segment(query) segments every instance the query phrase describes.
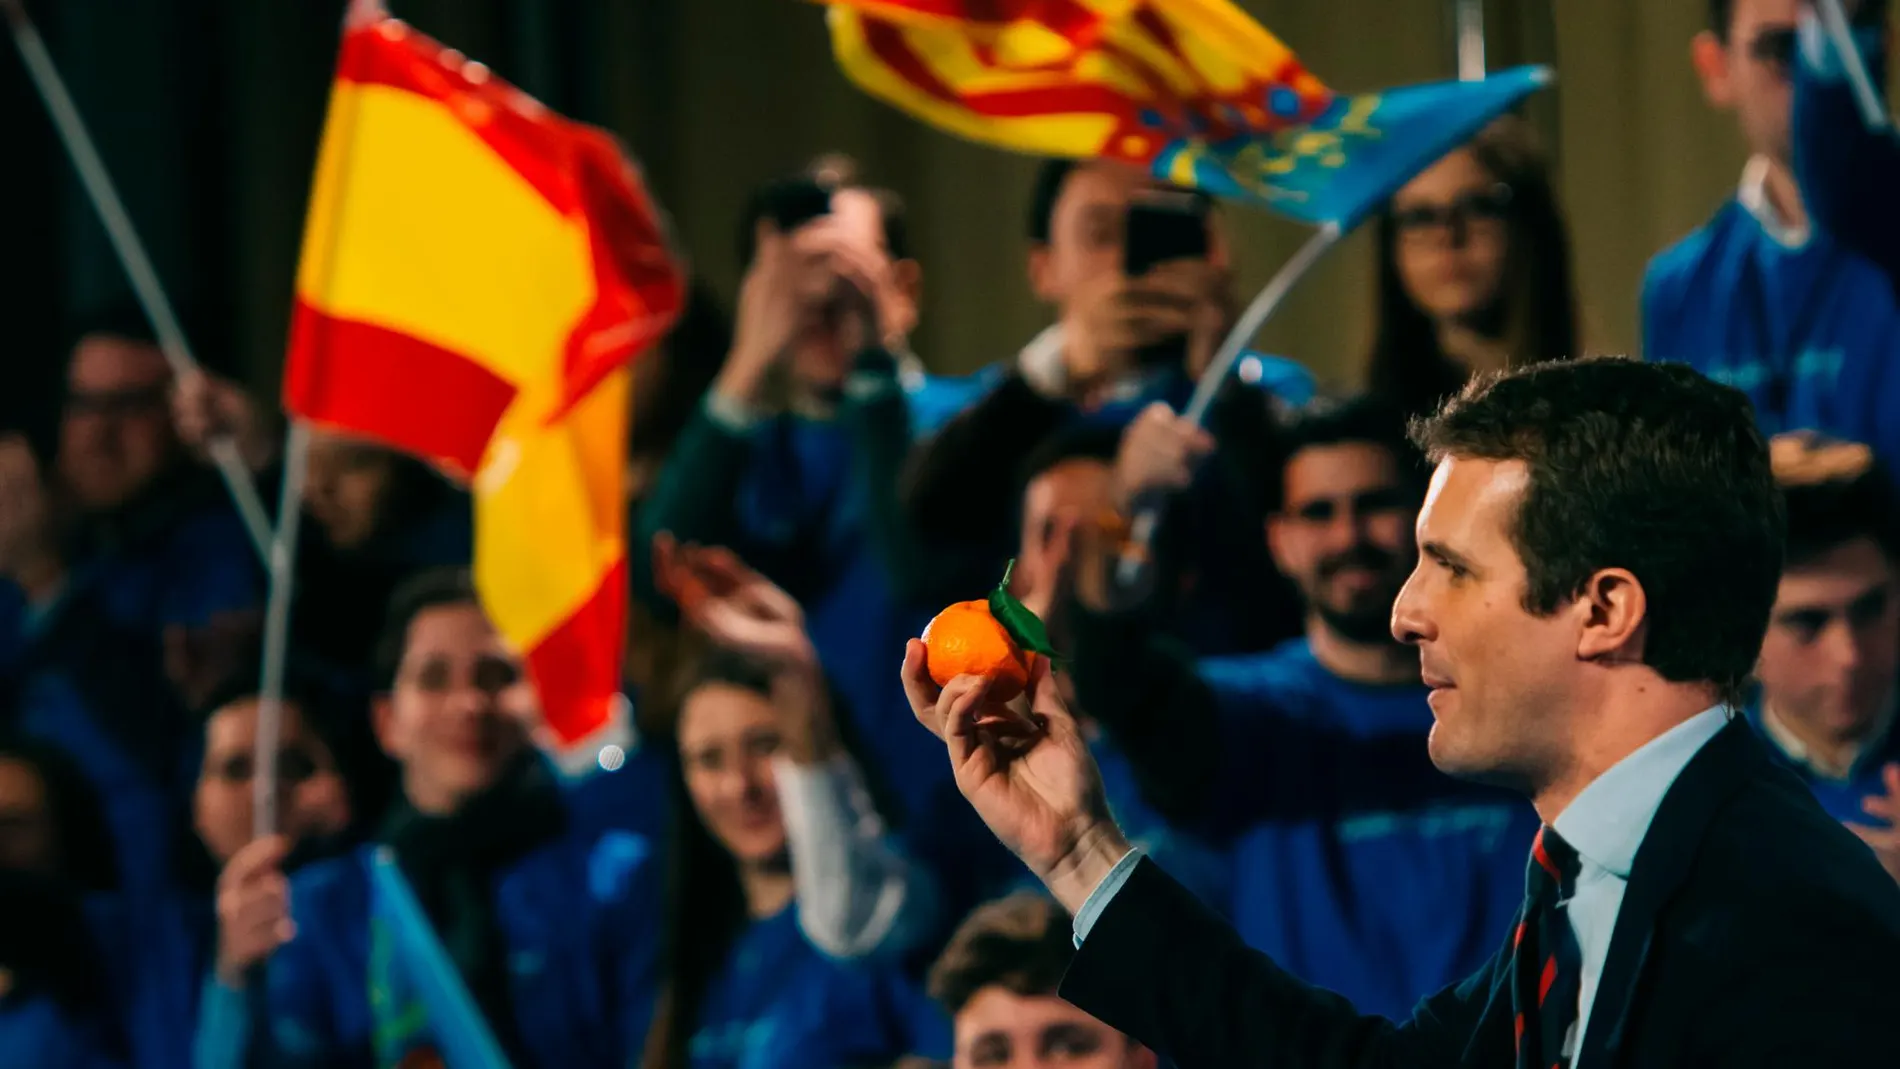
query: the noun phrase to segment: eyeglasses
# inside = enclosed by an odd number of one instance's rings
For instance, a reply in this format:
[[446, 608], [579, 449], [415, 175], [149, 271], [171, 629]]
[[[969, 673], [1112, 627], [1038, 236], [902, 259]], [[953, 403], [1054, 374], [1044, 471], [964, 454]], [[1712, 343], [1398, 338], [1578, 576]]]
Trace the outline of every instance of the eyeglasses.
[[1394, 209], [1391, 216], [1396, 231], [1401, 238], [1415, 241], [1444, 230], [1463, 234], [1477, 224], [1491, 225], [1505, 221], [1510, 215], [1512, 196], [1508, 186], [1500, 184], [1486, 190], [1469, 192], [1444, 205], [1420, 204]]
[[1760, 30], [1749, 43], [1746, 53], [1756, 62], [1774, 68], [1781, 77], [1788, 77], [1795, 63], [1797, 41], [1795, 28], [1791, 26], [1774, 26]]
[[169, 389], [163, 385], [115, 390], [69, 392], [65, 399], [65, 411], [72, 416], [88, 415], [110, 418], [128, 418], [166, 410]]

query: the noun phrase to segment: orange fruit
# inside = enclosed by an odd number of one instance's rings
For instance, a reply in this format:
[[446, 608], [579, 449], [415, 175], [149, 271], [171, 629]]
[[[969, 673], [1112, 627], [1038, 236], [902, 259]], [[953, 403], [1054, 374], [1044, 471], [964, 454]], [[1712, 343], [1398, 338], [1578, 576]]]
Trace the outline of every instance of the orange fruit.
[[989, 699], [1006, 702], [1021, 694], [1027, 686], [1033, 654], [1025, 652], [991, 612], [986, 600], [956, 602], [942, 611], [924, 628], [921, 638], [925, 646], [927, 671], [940, 687], [960, 675], [983, 675], [991, 680]]

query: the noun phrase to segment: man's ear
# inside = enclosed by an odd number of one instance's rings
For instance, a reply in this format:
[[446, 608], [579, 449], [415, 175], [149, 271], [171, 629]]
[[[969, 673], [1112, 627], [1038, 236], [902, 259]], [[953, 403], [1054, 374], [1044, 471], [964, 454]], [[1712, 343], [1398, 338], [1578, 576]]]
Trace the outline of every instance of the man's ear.
[[1061, 296], [1055, 292], [1055, 283], [1053, 277], [1050, 246], [1046, 243], [1037, 242], [1030, 247], [1027, 259], [1027, 274], [1032, 292], [1038, 300], [1047, 303], [1056, 303]]
[[906, 337], [915, 330], [921, 306], [923, 279], [922, 266], [914, 259], [895, 260], [891, 266], [891, 280], [906, 306], [901, 313], [905, 321], [886, 325], [888, 329], [893, 329]]
[[393, 759], [398, 756], [395, 744], [393, 727], [394, 721], [393, 698], [388, 692], [375, 694], [371, 700], [371, 725], [380, 748]]
[[1291, 568], [1285, 549], [1286, 519], [1284, 513], [1276, 512], [1269, 515], [1265, 522], [1265, 539], [1275, 568], [1283, 574], [1290, 574]]
[[1705, 30], [1696, 35], [1691, 41], [1691, 59], [1703, 89], [1705, 98], [1712, 106], [1723, 109], [1732, 108], [1734, 101], [1728, 48], [1714, 32]]
[[1647, 596], [1636, 577], [1626, 569], [1612, 568], [1599, 571], [1587, 580], [1576, 601], [1583, 617], [1577, 653], [1583, 661], [1637, 662], [1641, 660], [1647, 622]]
[[909, 258], [894, 261], [891, 266], [893, 282], [902, 294], [914, 304], [922, 301], [923, 272], [920, 262]]

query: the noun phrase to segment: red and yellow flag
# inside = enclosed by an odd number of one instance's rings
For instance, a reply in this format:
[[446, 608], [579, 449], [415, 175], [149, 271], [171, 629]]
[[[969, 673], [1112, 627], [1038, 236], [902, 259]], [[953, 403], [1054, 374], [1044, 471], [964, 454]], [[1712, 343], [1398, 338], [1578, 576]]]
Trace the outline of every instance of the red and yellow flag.
[[1404, 87], [1377, 93], [1337, 94], [1309, 72], [1284, 44], [1231, 0], [817, 0], [827, 7], [834, 56], [845, 74], [867, 92], [947, 132], [1014, 151], [1046, 156], [1111, 159], [1142, 167], [1158, 178], [1260, 205], [1304, 221], [1352, 226], [1413, 175], [1550, 79], [1542, 68], [1518, 68], [1479, 81]]
[[606, 722], [620, 687], [626, 606], [624, 460], [629, 413], [629, 361], [666, 332], [683, 301], [683, 281], [641, 182], [609, 134], [560, 117], [461, 56], [385, 15], [346, 29], [309, 203], [284, 385], [286, 410], [309, 421], [369, 436], [420, 456], [473, 485], [476, 505], [475, 578], [486, 610], [504, 636], [524, 653], [550, 728], [564, 742], [579, 739]]

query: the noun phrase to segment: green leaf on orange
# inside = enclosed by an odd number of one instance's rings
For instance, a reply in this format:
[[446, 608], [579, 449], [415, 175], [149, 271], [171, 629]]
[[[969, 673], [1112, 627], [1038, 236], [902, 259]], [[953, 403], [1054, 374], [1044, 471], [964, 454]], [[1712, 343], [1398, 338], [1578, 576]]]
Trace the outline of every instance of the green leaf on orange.
[[988, 597], [988, 606], [991, 614], [1019, 646], [1026, 650], [1048, 657], [1053, 661], [1061, 661], [1061, 657], [1054, 649], [1042, 620], [1009, 592], [1008, 587], [1014, 563], [1013, 558], [1006, 567], [1003, 578]]

